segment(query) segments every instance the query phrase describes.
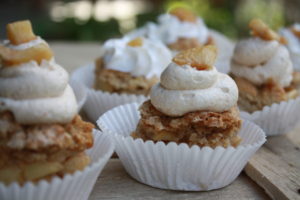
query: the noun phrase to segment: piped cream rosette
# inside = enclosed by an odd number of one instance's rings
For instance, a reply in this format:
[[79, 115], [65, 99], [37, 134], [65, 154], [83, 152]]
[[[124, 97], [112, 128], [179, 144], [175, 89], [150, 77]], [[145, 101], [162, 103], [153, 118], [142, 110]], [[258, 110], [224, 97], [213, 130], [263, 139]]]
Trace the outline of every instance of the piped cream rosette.
[[55, 62], [52, 52], [47, 43], [39, 37], [35, 36], [31, 29], [31, 25], [29, 21], [23, 21], [14, 23], [8, 25], [7, 29], [9, 41], [5, 41], [4, 45], [0, 45], [0, 54], [1, 58], [0, 71], [0, 112], [8, 110], [12, 112], [17, 122], [21, 124], [56, 123], [68, 123], [74, 118], [77, 113], [77, 103], [72, 89], [68, 83], [68, 74], [62, 67]]
[[[216, 48], [213, 46], [205, 46], [203, 49], [197, 48], [191, 50], [191, 54], [197, 55], [197, 58], [185, 61], [185, 56], [189, 56], [182, 53], [175, 57], [172, 62], [161, 75], [161, 82], [157, 84], [152, 88], [150, 96], [151, 102], [158, 110], [170, 116], [181, 116], [189, 112], [200, 110], [206, 110], [220, 112], [227, 110], [235, 106], [238, 98], [238, 90], [236, 84], [228, 75], [218, 72], [213, 65], [216, 58]], [[201, 60], [201, 65], [195, 64]]]
[[[227, 148], [220, 147], [212, 148], [207, 146], [202, 148], [196, 145], [189, 147], [186, 143], [177, 144], [173, 142], [166, 144], [160, 141], [155, 143], [151, 140], [133, 139], [130, 134], [135, 131], [140, 118], [140, 114], [138, 110], [139, 104], [133, 103], [116, 107], [110, 110], [100, 117], [97, 124], [104, 132], [113, 136], [116, 146], [116, 151], [126, 170], [133, 178], [145, 184], [158, 188], [175, 190], [196, 191], [204, 191], [216, 189], [224, 187], [230, 184], [238, 176], [249, 159], [265, 141], [265, 135], [263, 131], [253, 123], [244, 120], [242, 127], [238, 134], [242, 139], [241, 144], [235, 148], [231, 146]], [[206, 47], [187, 50], [188, 54], [181, 53], [173, 59], [173, 63], [170, 64], [161, 76], [161, 83], [153, 87], [151, 94], [151, 101], [154, 106], [168, 116], [178, 116], [190, 111], [205, 110], [224, 111], [236, 105], [238, 96], [237, 88], [234, 82], [229, 76], [217, 72], [213, 66], [216, 56], [216, 48], [212, 46], [204, 46]]]

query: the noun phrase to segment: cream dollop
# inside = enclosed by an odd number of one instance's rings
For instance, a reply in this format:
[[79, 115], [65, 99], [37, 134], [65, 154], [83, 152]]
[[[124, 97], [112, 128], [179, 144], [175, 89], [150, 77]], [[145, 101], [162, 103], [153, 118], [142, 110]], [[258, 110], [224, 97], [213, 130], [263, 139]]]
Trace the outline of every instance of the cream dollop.
[[260, 85], [267, 82], [271, 78], [278, 83], [283, 87], [289, 86], [292, 80], [292, 73], [293, 69], [289, 54], [287, 50], [284, 46], [280, 44], [276, 41], [265, 41], [258, 38], [252, 38], [240, 41], [237, 44], [234, 51], [234, 55], [232, 59], [231, 67], [231, 71], [235, 76], [242, 77], [248, 80], [257, 85]]
[[44, 97], [53, 97], [61, 95], [64, 91], [68, 83], [68, 75], [66, 71], [52, 59], [51, 61], [43, 60], [39, 66], [36, 61], [31, 61], [20, 65], [15, 67], [5, 67], [0, 70], [0, 97], [6, 97], [14, 99], [30, 99]]
[[188, 65], [180, 66], [173, 62], [166, 69], [161, 76], [161, 83], [155, 85], [152, 89], [150, 95], [151, 103], [159, 110], [169, 116], [181, 116], [189, 112], [205, 110], [220, 112], [228, 110], [237, 104], [238, 96], [238, 89], [235, 83], [228, 75], [218, 72], [214, 67], [210, 70], [198, 70]]
[[198, 17], [195, 23], [181, 21], [177, 17], [170, 14], [163, 14], [158, 17], [158, 24], [153, 23], [149, 23], [145, 26], [139, 29], [128, 34], [128, 37], [132, 37], [130, 38], [141, 36], [147, 37], [152, 39], [159, 40], [166, 44], [171, 44], [175, 42], [180, 38], [197, 38], [200, 43], [204, 45], [207, 41], [209, 36], [209, 31], [202, 19]]
[[[11, 67], [7, 67], [3, 66], [0, 70], [0, 112], [8, 110], [12, 112], [17, 122], [21, 124], [57, 123], [68, 123], [74, 118], [77, 113], [77, 103], [72, 89], [68, 84], [68, 75], [66, 71], [52, 59], [50, 61], [46, 60], [42, 60], [41, 64], [37, 64], [37, 61], [32, 61]], [[33, 41], [16, 46], [5, 44], [9, 47], [21, 50], [34, 46], [44, 41], [38, 38], [37, 41]]]
[[[286, 38], [287, 42], [286, 46], [290, 53], [291, 59], [293, 63], [293, 65], [296, 69], [300, 70], [300, 38], [295, 35], [291, 30], [290, 28], [284, 28], [280, 30], [280, 34], [284, 37]], [[300, 24], [295, 24], [291, 27], [293, 28], [300, 31]]]
[[170, 52], [166, 46], [162, 43], [158, 41], [154, 41], [149, 39], [142, 38], [142, 45], [133, 47], [126, 44], [131, 40], [126, 37], [122, 39], [112, 39], [107, 41], [102, 48], [103, 49], [102, 56], [105, 66], [105, 68], [130, 73], [134, 76], [145, 76], [146, 78], [150, 78], [154, 76], [159, 77], [162, 71], [166, 68], [172, 57]]
[[56, 123], [68, 123], [73, 119], [77, 112], [77, 105], [75, 97], [72, 89], [68, 84], [67, 86], [62, 94], [56, 97], [48, 97], [33, 99], [14, 100], [14, 99], [0, 97], [0, 112], [3, 111], [8, 110], [12, 112], [17, 122], [23, 124]]

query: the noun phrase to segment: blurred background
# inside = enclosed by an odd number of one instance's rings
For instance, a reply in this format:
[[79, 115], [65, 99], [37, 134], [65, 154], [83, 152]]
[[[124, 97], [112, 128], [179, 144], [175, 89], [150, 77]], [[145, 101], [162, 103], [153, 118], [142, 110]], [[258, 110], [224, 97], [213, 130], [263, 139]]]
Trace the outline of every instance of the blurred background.
[[5, 39], [5, 25], [10, 22], [22, 19], [31, 19], [36, 34], [48, 40], [88, 41], [103, 41], [109, 38], [118, 37], [125, 33], [143, 25], [149, 21], [155, 21], [158, 15], [165, 12], [173, 6], [182, 5], [189, 6], [200, 16], [204, 19], [208, 27], [212, 28], [219, 31], [233, 39], [248, 36], [248, 31], [247, 24], [251, 18], [258, 17], [262, 19], [275, 29], [300, 21], [300, 0], [186, 0], [182, 1], [176, 0], [0, 0], [0, 38]]

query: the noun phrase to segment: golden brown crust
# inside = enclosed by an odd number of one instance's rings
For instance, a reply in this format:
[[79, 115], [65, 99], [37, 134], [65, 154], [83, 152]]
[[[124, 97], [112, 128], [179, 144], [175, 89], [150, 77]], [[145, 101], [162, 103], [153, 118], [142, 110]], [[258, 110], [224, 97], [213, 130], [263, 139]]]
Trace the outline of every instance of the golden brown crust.
[[0, 148], [11, 150], [26, 151], [26, 150], [39, 152], [50, 151], [66, 150], [71, 151], [81, 151], [85, 149], [89, 148], [93, 145], [93, 141], [92, 130], [95, 126], [93, 124], [83, 121], [79, 115], [75, 116], [75, 117], [70, 123], [66, 124], [49, 124], [27, 125], [21, 125], [16, 122], [11, 112], [8, 111], [0, 113], [0, 120], [1, 124], [0, 133], [0, 140], [1, 138]]
[[210, 36], [205, 44], [201, 44], [198, 40], [197, 38], [180, 38], [174, 43], [168, 45], [168, 47], [172, 50], [179, 51], [186, 50], [192, 48], [200, 47], [204, 45], [213, 45], [214, 43], [212, 36], [211, 38]]
[[90, 160], [84, 151], [93, 146], [93, 139], [92, 130], [95, 126], [82, 120], [78, 114], [69, 124], [50, 124], [28, 125], [21, 125], [16, 122], [11, 112], [7, 111], [0, 113], [0, 182], [9, 183], [13, 181], [17, 181], [22, 184], [25, 181], [37, 181], [41, 179], [48, 179], [55, 175], [63, 176], [66, 173], [72, 173], [76, 170], [82, 170], [85, 166], [89, 164]]
[[238, 108], [234, 107], [228, 111], [222, 112], [200, 111], [188, 113], [180, 117], [169, 117], [159, 111], [153, 106], [149, 100], [142, 104], [140, 108], [141, 117], [136, 130], [132, 135], [135, 138], [141, 138], [144, 140], [163, 141], [167, 143], [172, 141], [178, 143], [186, 143], [189, 145], [209, 146], [213, 148], [220, 146], [226, 147], [231, 146], [237, 147], [241, 140], [237, 133], [241, 126], [241, 120], [240, 120]]
[[46, 180], [50, 180], [54, 176], [58, 176], [62, 177], [66, 174], [71, 174], [78, 170], [83, 170], [90, 162], [90, 157], [83, 152], [79, 152], [75, 154], [63, 157], [63, 159], [60, 158], [56, 160], [49, 160], [49, 159], [30, 162], [22, 160], [17, 160], [6, 153], [0, 152], [1, 163], [0, 168], [0, 182], [7, 184], [14, 182], [18, 182], [18, 183], [22, 184], [27, 181], [31, 181], [35, 182], [41, 180], [41, 179]]
[[[296, 98], [299, 94], [294, 84], [292, 85], [286, 88], [283, 88], [278, 84], [274, 81], [270, 79], [267, 83], [259, 86], [255, 85], [249, 81], [244, 78], [238, 77], [231, 75], [235, 81], [238, 87], [239, 91], [239, 97], [238, 104], [241, 109], [248, 112], [252, 112], [263, 109], [264, 106], [272, 105], [274, 103], [278, 103], [282, 101], [287, 101], [287, 100]], [[295, 79], [295, 84], [298, 84], [298, 80]], [[298, 74], [295, 74], [295, 78], [296, 76]]]
[[96, 60], [95, 78], [94, 87], [96, 90], [100, 90], [112, 93], [116, 93], [139, 94], [146, 95], [150, 92], [151, 87], [159, 81], [159, 77], [153, 77], [149, 79], [143, 76], [134, 77], [129, 73], [117, 71], [115, 70], [105, 69], [104, 64], [101, 58], [100, 58]]

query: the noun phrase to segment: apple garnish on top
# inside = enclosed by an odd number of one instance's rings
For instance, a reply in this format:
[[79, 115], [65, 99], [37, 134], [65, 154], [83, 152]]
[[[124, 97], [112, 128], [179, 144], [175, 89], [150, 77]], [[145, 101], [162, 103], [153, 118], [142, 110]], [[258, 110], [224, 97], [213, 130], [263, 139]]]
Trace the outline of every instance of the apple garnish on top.
[[[19, 50], [13, 49], [3, 45], [0, 45], [0, 55], [1, 61], [3, 66], [14, 66], [34, 60], [39, 64], [40, 64], [42, 60], [49, 60], [53, 57], [53, 53], [49, 47], [46, 43], [41, 43], [23, 50]], [[12, 45], [20, 45], [31, 41], [37, 39], [37, 36], [33, 32], [31, 24], [29, 20], [25, 20], [23, 21], [19, 21], [8, 24], [6, 28], [7, 32], [7, 37]]]
[[198, 70], [208, 70], [212, 69], [214, 63], [215, 63], [217, 55], [217, 49], [215, 46], [211, 45], [205, 45], [205, 46], [193, 48], [186, 50], [183, 51], [179, 53], [174, 57], [172, 61], [179, 65], [189, 65], [194, 68]]

